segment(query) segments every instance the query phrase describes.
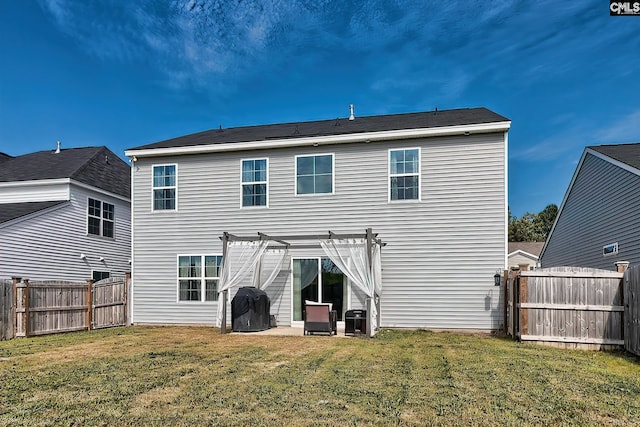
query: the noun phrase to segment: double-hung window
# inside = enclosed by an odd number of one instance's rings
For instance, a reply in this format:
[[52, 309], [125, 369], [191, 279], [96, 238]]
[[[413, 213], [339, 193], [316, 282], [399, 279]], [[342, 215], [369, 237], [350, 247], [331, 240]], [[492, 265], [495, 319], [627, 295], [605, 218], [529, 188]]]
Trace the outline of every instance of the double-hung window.
[[219, 278], [222, 262], [222, 256], [210, 255], [180, 255], [178, 258], [178, 301], [217, 301], [218, 297], [218, 288]]
[[177, 171], [177, 167], [174, 163], [173, 165], [153, 165], [153, 210], [176, 210]]
[[97, 199], [89, 198], [88, 201], [88, 213], [87, 230], [88, 234], [112, 238], [114, 237], [114, 225], [115, 217], [114, 219], [115, 210], [114, 205], [109, 203], [103, 202]]
[[268, 159], [263, 159], [249, 159], [241, 161], [242, 174], [241, 178], [242, 184], [242, 207], [263, 206], [268, 206]]
[[389, 201], [414, 200], [420, 200], [420, 148], [412, 148], [410, 149], [405, 149], [389, 150]]
[[334, 154], [323, 154], [325, 155], [296, 156], [296, 195], [315, 194], [331, 194], [334, 192], [333, 187], [333, 180], [334, 158]]

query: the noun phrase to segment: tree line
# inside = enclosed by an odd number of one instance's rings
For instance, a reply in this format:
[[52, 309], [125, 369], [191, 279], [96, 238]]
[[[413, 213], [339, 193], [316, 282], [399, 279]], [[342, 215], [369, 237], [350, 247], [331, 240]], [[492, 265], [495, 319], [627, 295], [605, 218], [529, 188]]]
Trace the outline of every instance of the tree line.
[[548, 236], [555, 221], [558, 211], [558, 206], [554, 204], [550, 204], [537, 214], [528, 212], [521, 217], [512, 216], [509, 209], [509, 241], [514, 241], [518, 242], [527, 241], [533, 241], [544, 242]]

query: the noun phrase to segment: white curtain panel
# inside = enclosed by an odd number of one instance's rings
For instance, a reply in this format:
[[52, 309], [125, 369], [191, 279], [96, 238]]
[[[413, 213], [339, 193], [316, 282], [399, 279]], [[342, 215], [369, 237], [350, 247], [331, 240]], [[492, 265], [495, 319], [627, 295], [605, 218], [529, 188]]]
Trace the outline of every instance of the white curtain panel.
[[377, 244], [374, 244], [372, 258], [372, 268], [369, 268], [369, 264], [367, 250], [367, 244], [365, 239], [328, 239], [326, 240], [320, 240], [320, 244], [326, 254], [351, 281], [354, 285], [368, 296], [372, 301], [368, 315], [372, 332], [377, 328], [377, 317], [376, 296], [381, 288], [381, 283], [376, 281], [382, 274], [376, 270], [381, 269], [379, 247], [376, 256], [376, 250]]
[[286, 258], [288, 251], [285, 249], [269, 249], [264, 252], [260, 264], [260, 268], [257, 268], [259, 280], [256, 287], [262, 290], [266, 289], [271, 285], [282, 269], [284, 259]]
[[[218, 294], [217, 326], [221, 326], [223, 314], [223, 305], [221, 295], [224, 297], [224, 291], [240, 284], [250, 274], [254, 272], [263, 254], [269, 245], [269, 241], [264, 240], [249, 242], [228, 242], [219, 283]], [[227, 306], [230, 300], [230, 293], [227, 293]]]

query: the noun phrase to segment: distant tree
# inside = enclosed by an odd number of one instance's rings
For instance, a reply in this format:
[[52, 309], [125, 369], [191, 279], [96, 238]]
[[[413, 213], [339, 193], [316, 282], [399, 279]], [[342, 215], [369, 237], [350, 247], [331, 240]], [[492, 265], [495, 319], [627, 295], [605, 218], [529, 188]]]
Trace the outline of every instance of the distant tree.
[[558, 213], [558, 209], [557, 205], [553, 204], [548, 204], [542, 211], [538, 213], [534, 226], [536, 235], [543, 241], [547, 239], [555, 221], [556, 217]]
[[509, 241], [545, 241], [549, 234], [554, 223], [559, 208], [554, 204], [550, 204], [538, 214], [527, 212], [520, 219], [512, 215], [509, 209], [509, 228], [508, 233]]

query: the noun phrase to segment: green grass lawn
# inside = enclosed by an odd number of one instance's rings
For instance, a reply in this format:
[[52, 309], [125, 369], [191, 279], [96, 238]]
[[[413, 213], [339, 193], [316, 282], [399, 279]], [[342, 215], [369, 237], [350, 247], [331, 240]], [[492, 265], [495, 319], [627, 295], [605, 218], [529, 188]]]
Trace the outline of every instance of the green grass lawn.
[[244, 334], [220, 335], [216, 328], [132, 327], [15, 340], [0, 342], [0, 425], [284, 425], [560, 425], [640, 425], [640, 360], [624, 354], [567, 350], [522, 344], [497, 337], [420, 331], [383, 331], [373, 339], [312, 336], [285, 337]]

